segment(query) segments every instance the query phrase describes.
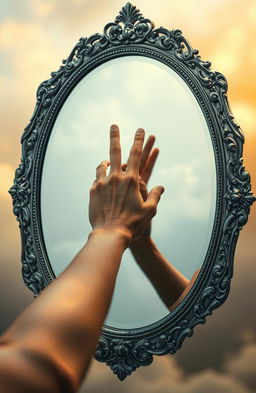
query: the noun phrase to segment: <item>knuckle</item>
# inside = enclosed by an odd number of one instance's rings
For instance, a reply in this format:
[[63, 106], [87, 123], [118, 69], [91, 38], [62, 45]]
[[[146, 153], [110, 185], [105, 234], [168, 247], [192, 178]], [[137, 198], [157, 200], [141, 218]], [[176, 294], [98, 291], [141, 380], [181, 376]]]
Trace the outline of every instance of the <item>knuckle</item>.
[[104, 160], [101, 162], [100, 163], [96, 168], [97, 171], [100, 170], [105, 166], [107, 166], [107, 162], [108, 161]]
[[96, 191], [96, 187], [97, 186], [93, 185], [92, 186], [90, 189], [90, 194], [94, 194]]
[[111, 154], [118, 154], [120, 151], [119, 147], [117, 146], [111, 146], [110, 150]]
[[136, 146], [133, 146], [131, 150], [131, 153], [136, 156], [141, 154], [141, 149]]
[[96, 184], [97, 185], [95, 185], [97, 189], [102, 189], [104, 185], [104, 181], [103, 181], [99, 179]]
[[116, 173], [114, 172], [110, 174], [109, 177], [109, 183], [111, 184], [116, 183], [119, 179], [119, 175]]
[[127, 182], [133, 185], [138, 184], [138, 179], [136, 175], [134, 174], [128, 174], [126, 177]]

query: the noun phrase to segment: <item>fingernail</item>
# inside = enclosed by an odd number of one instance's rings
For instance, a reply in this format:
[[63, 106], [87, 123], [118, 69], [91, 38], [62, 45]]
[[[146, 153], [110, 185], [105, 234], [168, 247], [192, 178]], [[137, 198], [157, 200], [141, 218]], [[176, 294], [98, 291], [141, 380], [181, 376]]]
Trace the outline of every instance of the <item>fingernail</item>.
[[116, 129], [117, 131], [118, 127], [116, 124], [112, 124], [110, 128], [110, 129], [115, 131]]
[[137, 136], [138, 135], [140, 135], [144, 134], [144, 129], [140, 128], [136, 131]]
[[165, 190], [163, 186], [159, 186], [159, 188], [158, 186], [159, 190], [161, 193], [162, 194]]

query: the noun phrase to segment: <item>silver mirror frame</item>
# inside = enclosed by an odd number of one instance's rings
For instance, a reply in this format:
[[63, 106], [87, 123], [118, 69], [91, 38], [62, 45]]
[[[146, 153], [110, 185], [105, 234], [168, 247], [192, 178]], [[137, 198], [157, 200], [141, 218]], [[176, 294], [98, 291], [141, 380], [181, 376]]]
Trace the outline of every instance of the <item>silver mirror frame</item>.
[[227, 81], [223, 75], [210, 69], [210, 62], [201, 60], [197, 50], [193, 49], [180, 30], [168, 30], [162, 27], [155, 29], [153, 24], [149, 19], [145, 19], [136, 7], [127, 2], [113, 22], [106, 24], [103, 34], [96, 34], [86, 38], [81, 38], [59, 70], [51, 73], [51, 78], [40, 85], [37, 92], [37, 99], [34, 113], [22, 137], [22, 156], [21, 163], [15, 173], [14, 184], [9, 191], [13, 199], [13, 210], [19, 222], [22, 242], [22, 273], [25, 284], [36, 296], [56, 278], [47, 255], [43, 237], [40, 210], [40, 192], [42, 171], [46, 149], [54, 123], [63, 104], [78, 82], [93, 69], [106, 61], [122, 56], [140, 55], [152, 58], [169, 66], [188, 84], [203, 112], [209, 128], [215, 157], [217, 180], [216, 211], [211, 239], [204, 262], [196, 281], [192, 288], [178, 307], [167, 316], [159, 321], [146, 327], [133, 329], [118, 329], [104, 325], [95, 355], [98, 361], [107, 363], [120, 380], [124, 379], [139, 367], [149, 365], [153, 359], [153, 355], [173, 354], [180, 348], [184, 339], [193, 334], [194, 326], [205, 322], [206, 317], [224, 302], [228, 296], [233, 272], [233, 264], [235, 248], [240, 231], [247, 221], [251, 205], [256, 199], [251, 191], [250, 176], [243, 166], [242, 152], [244, 137], [230, 110], [227, 99]]

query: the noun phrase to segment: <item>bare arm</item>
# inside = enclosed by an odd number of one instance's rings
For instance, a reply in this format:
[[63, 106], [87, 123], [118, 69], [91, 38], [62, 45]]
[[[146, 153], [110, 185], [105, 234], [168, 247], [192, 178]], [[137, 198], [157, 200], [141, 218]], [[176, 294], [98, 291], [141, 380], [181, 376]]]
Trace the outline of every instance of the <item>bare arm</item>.
[[[142, 199], [139, 187], [139, 166], [144, 138], [144, 131], [137, 133], [131, 151], [126, 172], [121, 171], [121, 152], [118, 126], [112, 126], [110, 136], [110, 162], [104, 161], [97, 167], [96, 179], [90, 191], [89, 217], [93, 229], [87, 242], [68, 267], [17, 319], [1, 338], [0, 363], [0, 393], [36, 393], [40, 392], [63, 393], [75, 392], [86, 372], [100, 334], [101, 327], [109, 307], [119, 266], [123, 252], [129, 244], [131, 239], [143, 230], [156, 212], [156, 207], [162, 192], [162, 187], [156, 187], [150, 192], [146, 201]], [[106, 176], [106, 169], [110, 163], [110, 174]]]
[[[148, 278], [169, 310], [171, 309], [173, 304], [178, 300], [186, 288], [189, 282], [189, 280], [184, 276], [167, 260], [163, 256], [150, 236], [151, 234], [151, 221], [143, 232], [133, 238], [130, 244], [130, 249], [136, 261]], [[152, 150], [155, 138], [152, 134], [148, 139], [143, 150], [139, 169], [140, 177], [140, 189], [143, 199], [146, 200], [148, 196], [147, 188], [147, 184], [150, 177], [158, 155], [159, 151], [156, 147]]]
[[[100, 332], [101, 326], [105, 318], [111, 298], [122, 254], [127, 245], [128, 235], [111, 229], [109, 232], [105, 231], [92, 232], [88, 241], [64, 272], [21, 314], [3, 336], [1, 342], [5, 351], [0, 350], [0, 384], [2, 393], [9, 391], [23, 393], [43, 391], [56, 392], [75, 392], [89, 364], [91, 356], [94, 351]], [[18, 369], [21, 373], [22, 379], [16, 374]]]
[[168, 309], [170, 309], [173, 304], [180, 296], [187, 286], [189, 281], [169, 262], [164, 257], [158, 249], [151, 237], [145, 237], [142, 241], [133, 242], [130, 248], [133, 255], [138, 264], [151, 282]]

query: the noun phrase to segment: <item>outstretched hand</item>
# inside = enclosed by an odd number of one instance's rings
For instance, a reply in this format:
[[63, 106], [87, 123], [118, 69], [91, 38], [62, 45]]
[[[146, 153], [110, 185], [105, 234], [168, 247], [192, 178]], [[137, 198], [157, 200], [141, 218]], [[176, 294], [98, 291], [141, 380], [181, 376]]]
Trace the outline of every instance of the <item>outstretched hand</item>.
[[[151, 173], [158, 152], [155, 148], [151, 154], [150, 153], [155, 139], [152, 135], [142, 151], [145, 133], [143, 129], [137, 129], [126, 167], [126, 172], [121, 164], [121, 151], [119, 129], [117, 125], [112, 125], [110, 131], [110, 161], [102, 161], [96, 169], [96, 178], [90, 191], [89, 218], [91, 224], [94, 230], [106, 230], [113, 229], [124, 232], [130, 240], [139, 235], [150, 225], [150, 221], [156, 213], [157, 209], [157, 205], [164, 190], [163, 186], [156, 186], [148, 194], [146, 185]], [[106, 174], [107, 168], [110, 164], [110, 170], [109, 175]]]
[[[158, 155], [160, 150], [157, 147], [152, 150], [153, 144], [154, 146], [155, 139], [154, 135], [150, 135], [143, 149], [139, 170], [140, 190], [143, 200], [147, 200], [148, 194], [147, 185], [150, 177]], [[151, 220], [145, 229], [139, 234], [132, 239], [131, 245], [136, 242], [141, 242], [145, 238], [149, 238], [151, 234]], [[123, 170], [126, 170], [128, 164], [123, 164], [122, 167]]]

